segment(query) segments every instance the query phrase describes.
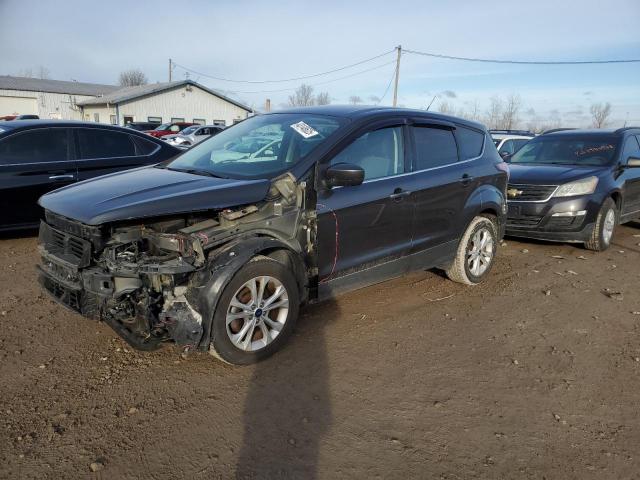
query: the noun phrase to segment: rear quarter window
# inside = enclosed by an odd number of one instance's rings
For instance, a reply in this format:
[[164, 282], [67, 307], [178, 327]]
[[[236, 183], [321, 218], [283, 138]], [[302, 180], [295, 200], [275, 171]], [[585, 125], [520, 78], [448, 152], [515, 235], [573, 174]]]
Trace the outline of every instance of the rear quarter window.
[[464, 127], [458, 126], [455, 132], [457, 138], [461, 160], [466, 160], [480, 156], [482, 152], [484, 143], [485, 135], [483, 132]]
[[133, 135], [131, 135], [131, 139], [132, 139], [135, 145], [136, 153], [138, 155], [149, 155], [155, 152], [159, 147], [157, 144], [150, 140]]

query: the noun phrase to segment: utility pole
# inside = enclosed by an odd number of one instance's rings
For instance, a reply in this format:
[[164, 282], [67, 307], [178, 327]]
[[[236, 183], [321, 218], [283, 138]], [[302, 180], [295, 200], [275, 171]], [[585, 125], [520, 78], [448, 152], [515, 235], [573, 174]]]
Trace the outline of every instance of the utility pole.
[[397, 107], [398, 81], [399, 83], [400, 64], [402, 48], [401, 45], [400, 45], [396, 47], [397, 53], [397, 57], [395, 77], [394, 88], [393, 103], [393, 107]]
[[168, 79], [169, 77], [169, 82], [173, 81], [172, 80], [172, 60], [173, 59], [169, 58], [169, 74]]

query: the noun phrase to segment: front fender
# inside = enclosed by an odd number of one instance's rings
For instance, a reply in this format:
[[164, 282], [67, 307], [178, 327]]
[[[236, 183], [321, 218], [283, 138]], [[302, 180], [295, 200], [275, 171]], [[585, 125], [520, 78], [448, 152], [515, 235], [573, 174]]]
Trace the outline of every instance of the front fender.
[[[197, 296], [198, 311], [202, 314], [202, 321], [203, 333], [198, 346], [204, 350], [208, 349], [211, 339], [212, 321], [221, 295], [225, 288], [237, 272], [256, 255], [263, 254], [274, 251], [287, 251], [295, 263], [293, 267], [300, 284], [301, 276], [306, 271], [299, 253], [294, 251], [290, 246], [280, 240], [270, 237], [250, 237], [235, 240], [225, 245], [210, 258], [207, 267], [199, 273], [192, 283], [192, 291], [191, 296]], [[301, 288], [305, 285], [301, 283]]]

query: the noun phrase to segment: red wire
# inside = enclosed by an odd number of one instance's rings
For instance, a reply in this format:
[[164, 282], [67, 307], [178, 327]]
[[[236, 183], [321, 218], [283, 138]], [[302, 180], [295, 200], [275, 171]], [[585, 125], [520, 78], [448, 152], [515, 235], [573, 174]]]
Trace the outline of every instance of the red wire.
[[325, 205], [318, 203], [317, 206], [322, 207], [329, 210], [333, 216], [335, 224], [335, 253], [332, 268], [330, 273], [324, 278], [319, 280], [320, 284], [321, 283], [328, 281], [331, 277], [335, 271], [336, 266], [339, 252], [339, 228], [338, 219], [336, 213], [331, 209]]

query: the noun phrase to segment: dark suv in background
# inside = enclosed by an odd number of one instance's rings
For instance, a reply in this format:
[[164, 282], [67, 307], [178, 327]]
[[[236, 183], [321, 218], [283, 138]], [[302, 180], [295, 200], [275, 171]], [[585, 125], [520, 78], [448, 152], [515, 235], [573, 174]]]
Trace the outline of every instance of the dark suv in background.
[[0, 230], [12, 230], [37, 227], [42, 217], [42, 210], [37, 203], [40, 196], [52, 190], [83, 180], [117, 171], [161, 162], [176, 155], [180, 151], [162, 141], [129, 129], [86, 122], [28, 120], [1, 122], [0, 127]]
[[[40, 231], [41, 283], [54, 298], [83, 315], [105, 321], [137, 349], [152, 349], [169, 340], [187, 348], [205, 349], [229, 363], [252, 363], [276, 351], [293, 331], [300, 305], [388, 279], [415, 270], [441, 266], [452, 280], [472, 285], [482, 281], [491, 269], [504, 227], [507, 170], [483, 125], [419, 110], [327, 106], [292, 110], [252, 117], [193, 147], [174, 160], [160, 165], [113, 174], [49, 193], [39, 200], [47, 214]], [[238, 151], [236, 145], [255, 146]]]
[[616, 225], [640, 218], [640, 128], [631, 127], [614, 130], [586, 130], [564, 129], [548, 132], [531, 140], [510, 158], [511, 177], [507, 193], [509, 205], [507, 227], [508, 235], [567, 242], [582, 242], [589, 249], [600, 251], [609, 248]]

